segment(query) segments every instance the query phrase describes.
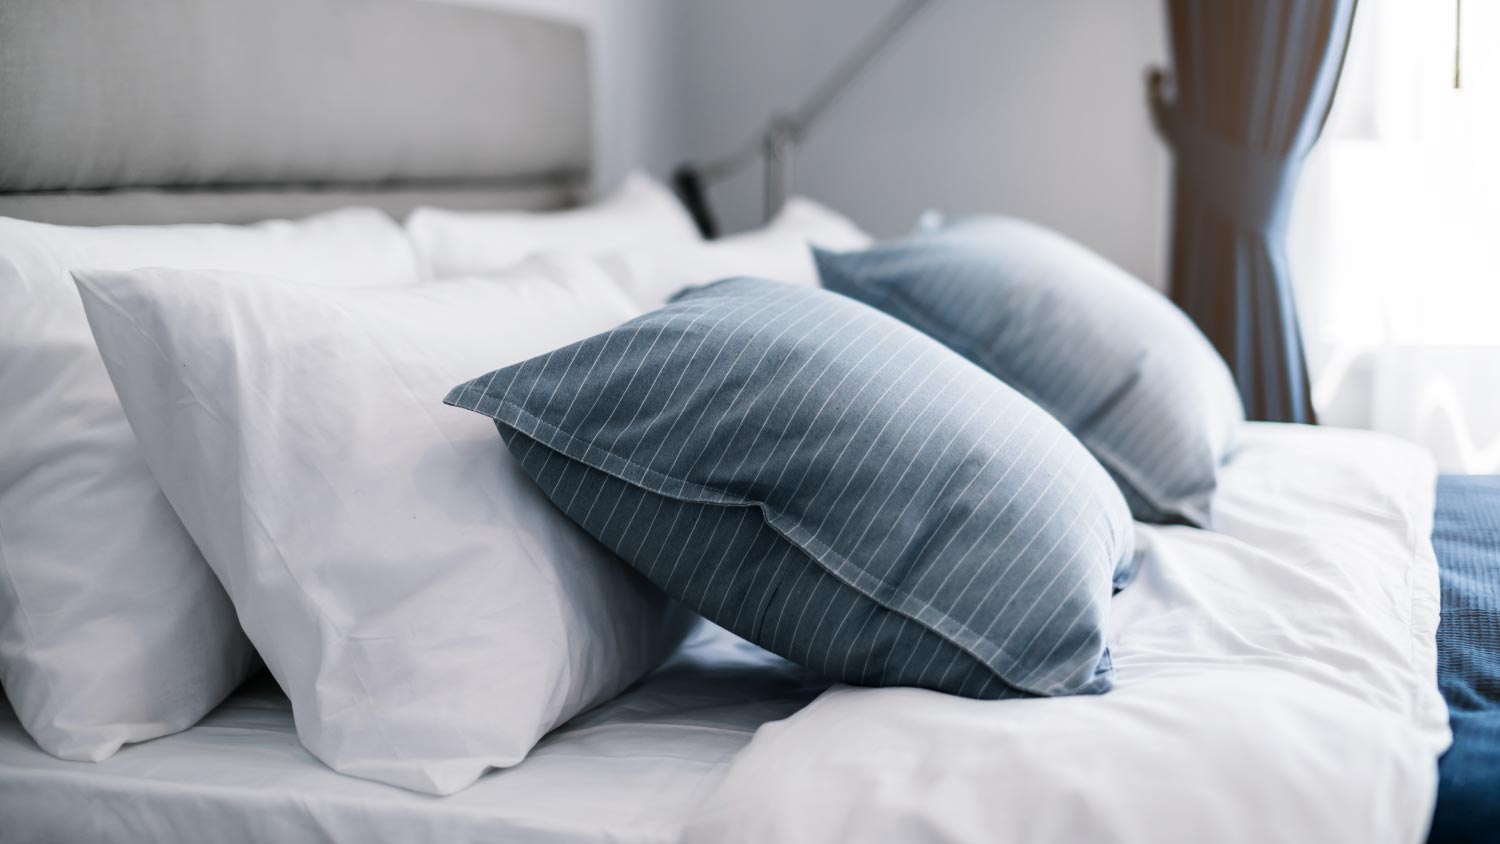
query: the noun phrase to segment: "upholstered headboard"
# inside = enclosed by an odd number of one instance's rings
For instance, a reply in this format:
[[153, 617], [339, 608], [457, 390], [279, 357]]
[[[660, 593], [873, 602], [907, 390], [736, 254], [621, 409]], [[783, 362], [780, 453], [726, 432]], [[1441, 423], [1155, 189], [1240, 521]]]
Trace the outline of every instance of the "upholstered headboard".
[[470, 208], [545, 208], [567, 204], [586, 180], [590, 157], [588, 49], [584, 32], [574, 25], [485, 8], [422, 0], [6, 0], [0, 3], [0, 215], [76, 224], [211, 221], [232, 222], [309, 213], [348, 204], [374, 205], [399, 216], [421, 203]]

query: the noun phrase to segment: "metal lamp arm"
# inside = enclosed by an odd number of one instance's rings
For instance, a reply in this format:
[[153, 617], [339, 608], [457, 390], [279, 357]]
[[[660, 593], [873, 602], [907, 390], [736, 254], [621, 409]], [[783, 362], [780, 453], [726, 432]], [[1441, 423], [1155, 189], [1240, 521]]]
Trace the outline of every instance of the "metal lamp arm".
[[712, 237], [718, 233], [705, 194], [705, 185], [720, 181], [737, 172], [759, 157], [765, 159], [765, 217], [768, 222], [792, 191], [796, 147], [851, 84], [909, 21], [934, 0], [903, 0], [835, 69], [833, 73], [794, 111], [774, 113], [765, 130], [726, 157], [701, 166], [683, 165], [674, 175], [674, 182], [705, 236]]

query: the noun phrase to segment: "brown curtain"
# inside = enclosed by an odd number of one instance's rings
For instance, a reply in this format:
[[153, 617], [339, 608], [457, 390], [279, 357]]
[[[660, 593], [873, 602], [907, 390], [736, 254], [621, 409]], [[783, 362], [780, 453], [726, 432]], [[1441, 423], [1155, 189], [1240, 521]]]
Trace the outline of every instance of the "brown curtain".
[[1173, 149], [1175, 170], [1171, 258], [1171, 295], [1216, 345], [1234, 373], [1249, 419], [1314, 423], [1308, 376], [1285, 253], [1286, 225], [1302, 161], [1315, 144], [1332, 103], [1355, 11], [1355, 0], [1168, 0], [1173, 71], [1153, 73], [1149, 90], [1157, 127]]

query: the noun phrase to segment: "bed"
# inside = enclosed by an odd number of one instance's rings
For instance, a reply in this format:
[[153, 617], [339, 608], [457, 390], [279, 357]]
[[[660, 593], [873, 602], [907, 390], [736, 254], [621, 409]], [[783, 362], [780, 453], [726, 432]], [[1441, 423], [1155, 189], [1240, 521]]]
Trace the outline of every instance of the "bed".
[[[268, 675], [259, 673], [194, 728], [125, 748], [103, 763], [59, 761], [36, 747], [7, 706], [0, 713], [0, 841], [329, 841], [700, 842], [763, 841], [1423, 841], [1487, 841], [1500, 812], [1500, 656], [1500, 485], [1492, 479], [1442, 478], [1422, 451], [1374, 434], [1249, 424], [1216, 497], [1217, 531], [1139, 525], [1140, 575], [1111, 605], [1118, 688], [1098, 698], [977, 702], [914, 689], [839, 686], [703, 622], [663, 666], [616, 698], [554, 730], [523, 762], [450, 797], [432, 797], [332, 772], [299, 744], [287, 699]], [[206, 4], [169, 0], [129, 4], [65, 0], [0, 6], [0, 215], [72, 224], [252, 221], [362, 204], [400, 216], [417, 206], [532, 210], [572, 205], [589, 177], [590, 147], [588, 41], [577, 27], [493, 10], [395, 0], [291, 0]]]
[[[1121, 686], [1105, 697], [1064, 701], [1075, 717], [1058, 717], [1058, 701], [974, 702], [917, 690], [838, 687], [703, 622], [668, 663], [623, 695], [549, 735], [525, 762], [450, 798], [434, 798], [333, 773], [298, 745], [286, 699], [264, 673], [254, 678], [197, 727], [125, 749], [103, 764], [64, 762], [38, 750], [7, 711], [0, 725], [0, 808], [10, 841], [186, 841], [208, 827], [219, 841], [497, 840], [539, 842], [1038, 840], [1268, 840], [1416, 841], [1425, 834], [1440, 771], [1432, 762], [1448, 743], [1447, 712], [1432, 683], [1438, 584], [1429, 535], [1433, 502], [1431, 467], [1417, 451], [1376, 435], [1259, 425], [1232, 464], [1218, 505], [1226, 514], [1225, 536], [1186, 528], [1142, 529], [1154, 549], [1138, 582], [1115, 598]], [[1483, 712], [1494, 678], [1458, 664], [1449, 629], [1442, 652], [1445, 688], [1474, 683], [1466, 715], [1455, 705], [1454, 726], [1480, 737], [1445, 756], [1434, 841], [1483, 840], [1493, 781], [1493, 706]], [[1439, 487], [1438, 548], [1469, 538], [1467, 569], [1444, 551], [1445, 597], [1450, 609], [1459, 598], [1451, 572], [1493, 569], [1493, 539], [1471, 529], [1497, 494], [1495, 484], [1446, 478]], [[1391, 674], [1383, 651], [1416, 669]], [[1490, 616], [1472, 615], [1482, 641]], [[1492, 549], [1486, 564], [1475, 555], [1481, 539]], [[1369, 592], [1359, 600], [1339, 598], [1350, 589]]]

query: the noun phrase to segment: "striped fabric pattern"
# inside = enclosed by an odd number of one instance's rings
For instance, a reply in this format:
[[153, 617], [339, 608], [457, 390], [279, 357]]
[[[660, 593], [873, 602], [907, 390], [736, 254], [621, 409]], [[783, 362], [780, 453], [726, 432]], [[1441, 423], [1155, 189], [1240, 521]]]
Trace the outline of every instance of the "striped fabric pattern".
[[735, 633], [836, 679], [857, 684], [920, 686], [977, 698], [1103, 692], [1112, 680], [1104, 627], [1112, 588], [1131, 574], [1133, 529], [1125, 503], [1101, 467], [1063, 427], [1018, 393], [912, 328], [844, 297], [819, 290], [754, 279], [731, 279], [686, 293], [666, 307], [594, 337], [455, 387], [446, 402], [493, 417], [513, 455], [560, 509], [672, 596]]
[[1244, 413], [1234, 382], [1222, 359], [1191, 321], [1166, 298], [1094, 253], [1050, 230], [1014, 218], [978, 217], [857, 252], [815, 254], [822, 285], [870, 305], [920, 329], [1018, 390], [1066, 425], [1114, 477], [1137, 520], [1209, 527], [1218, 468], [1232, 450]]

